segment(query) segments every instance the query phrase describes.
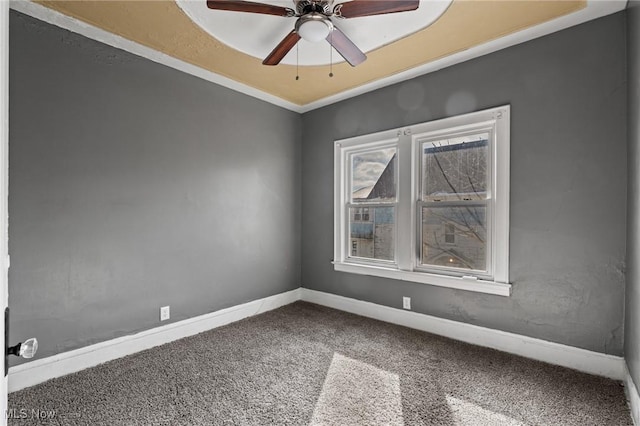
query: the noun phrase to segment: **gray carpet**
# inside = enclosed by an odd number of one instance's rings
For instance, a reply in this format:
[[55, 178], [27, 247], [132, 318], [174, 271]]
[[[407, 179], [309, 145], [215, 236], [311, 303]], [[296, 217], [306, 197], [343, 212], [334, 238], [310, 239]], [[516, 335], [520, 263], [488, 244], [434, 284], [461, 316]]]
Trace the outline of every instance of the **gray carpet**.
[[[214, 330], [142, 352], [11, 394], [8, 405], [17, 418], [8, 420], [10, 425], [42, 424], [63, 425], [394, 425], [632, 425], [622, 386], [617, 382], [467, 344], [303, 302], [297, 303]], [[39, 421], [33, 413], [46, 417], [47, 410], [55, 412], [55, 416]]]

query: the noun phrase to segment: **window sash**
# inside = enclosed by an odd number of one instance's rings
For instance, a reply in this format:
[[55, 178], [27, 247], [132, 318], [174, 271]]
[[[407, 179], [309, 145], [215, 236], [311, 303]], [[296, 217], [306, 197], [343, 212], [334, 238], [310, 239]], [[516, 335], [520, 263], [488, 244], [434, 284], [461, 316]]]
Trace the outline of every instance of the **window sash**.
[[[345, 259], [350, 262], [355, 262], [365, 264], [393, 266], [397, 266], [398, 252], [398, 202], [390, 202], [362, 203], [357, 202], [355, 203], [345, 203], [344, 218], [346, 224], [345, 229], [344, 241], [347, 247]], [[393, 248], [394, 256], [393, 260], [380, 259], [357, 256], [353, 256], [351, 249], [353, 248], [351, 238], [351, 229], [350, 210], [353, 208], [363, 209], [364, 207], [369, 209], [368, 215], [371, 217], [373, 209], [380, 208], [394, 208], [394, 213]]]
[[[492, 200], [461, 200], [459, 201], [436, 201], [432, 202], [420, 201], [416, 202], [416, 220], [414, 232], [416, 240], [416, 270], [418, 271], [457, 276], [474, 276], [485, 279], [491, 279], [493, 271], [493, 236], [492, 215], [493, 205]], [[485, 270], [428, 264], [422, 263], [423, 255], [423, 208], [472, 207], [475, 206], [481, 206], [485, 208], [485, 212], [486, 240], [484, 245], [485, 249]], [[455, 247], [456, 243], [449, 245]]]
[[395, 195], [395, 200], [383, 201], [376, 199], [369, 201], [364, 199], [356, 200], [353, 199], [352, 187], [353, 179], [353, 160], [354, 156], [370, 153], [387, 149], [396, 149], [396, 156], [398, 152], [398, 146], [397, 141], [393, 141], [393, 143], [389, 143], [389, 141], [381, 141], [377, 143], [368, 144], [359, 149], [345, 150], [345, 161], [344, 163], [346, 180], [345, 184], [348, 185], [345, 187], [348, 202], [361, 204], [363, 205], [381, 203], [394, 203], [398, 201], [399, 197], [398, 190], [400, 185], [398, 181], [398, 168], [397, 163], [394, 171]]
[[[492, 181], [494, 163], [492, 160], [495, 149], [495, 133], [492, 126], [487, 126], [487, 123], [470, 124], [463, 129], [451, 129], [448, 131], [437, 131], [420, 134], [414, 137], [417, 146], [416, 159], [415, 159], [419, 177], [417, 200], [429, 201], [424, 199], [424, 189], [423, 187], [425, 179], [424, 172], [423, 157], [425, 146], [431, 142], [436, 142], [445, 139], [455, 139], [478, 135], [487, 133], [487, 151], [485, 160], [486, 162], [486, 191], [483, 198], [471, 198], [471, 200], [492, 199], [492, 193], [493, 179]], [[448, 194], [443, 194], [443, 198], [447, 198]], [[456, 193], [450, 193], [451, 196]]]
[[[414, 165], [415, 169], [414, 184], [416, 191], [415, 195], [416, 215], [415, 227], [412, 231], [415, 239], [415, 255], [414, 264], [417, 271], [456, 276], [472, 276], [481, 279], [494, 279], [493, 259], [495, 258], [495, 239], [493, 233], [493, 214], [495, 199], [494, 191], [496, 170], [496, 163], [494, 159], [496, 139], [495, 121], [488, 122], [479, 120], [475, 122], [470, 122], [462, 126], [439, 129], [417, 134], [413, 138], [415, 144], [414, 149]], [[470, 269], [447, 266], [423, 264], [422, 239], [422, 207], [468, 206], [471, 205], [485, 205], [486, 234], [485, 251], [485, 270]], [[423, 152], [427, 144], [445, 139], [453, 139], [474, 136], [479, 134], [487, 134], [486, 173], [486, 191], [484, 199], [471, 199], [427, 201], [423, 199], [423, 186], [425, 182], [423, 159]]]

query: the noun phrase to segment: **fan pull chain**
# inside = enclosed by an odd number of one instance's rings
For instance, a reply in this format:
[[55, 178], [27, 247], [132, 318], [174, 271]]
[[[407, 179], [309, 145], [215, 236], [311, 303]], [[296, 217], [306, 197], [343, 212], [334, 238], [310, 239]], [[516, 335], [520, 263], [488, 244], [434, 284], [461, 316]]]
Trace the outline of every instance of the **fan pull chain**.
[[332, 35], [333, 31], [332, 30], [329, 36], [330, 36], [330, 44], [329, 42], [330, 48], [330, 70], [329, 77], [333, 77], [332, 66], [332, 56], [333, 48], [332, 39]]
[[295, 80], [298, 81], [299, 79], [299, 43], [296, 43], [296, 76]]

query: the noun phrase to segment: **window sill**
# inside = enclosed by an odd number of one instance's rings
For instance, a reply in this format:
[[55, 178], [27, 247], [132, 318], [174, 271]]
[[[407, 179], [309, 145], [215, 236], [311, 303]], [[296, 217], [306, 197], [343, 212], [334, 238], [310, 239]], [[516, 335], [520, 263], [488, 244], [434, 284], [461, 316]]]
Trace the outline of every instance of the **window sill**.
[[419, 272], [406, 271], [375, 266], [338, 262], [333, 262], [335, 271], [352, 273], [393, 279], [405, 281], [409, 281], [449, 288], [471, 291], [502, 296], [510, 296], [511, 292], [511, 284], [492, 281], [470, 279]]

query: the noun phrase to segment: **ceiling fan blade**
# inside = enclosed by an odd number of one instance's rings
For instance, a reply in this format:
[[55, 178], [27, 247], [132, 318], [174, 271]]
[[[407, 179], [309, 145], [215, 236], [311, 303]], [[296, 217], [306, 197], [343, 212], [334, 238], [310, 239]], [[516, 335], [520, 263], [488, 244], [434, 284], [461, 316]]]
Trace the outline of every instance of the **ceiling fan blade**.
[[334, 29], [329, 34], [326, 39], [335, 49], [350, 65], [354, 67], [365, 61], [367, 58], [365, 54], [340, 30], [334, 25]]
[[284, 38], [264, 60], [262, 63], [264, 65], [277, 65], [296, 44], [301, 38], [295, 30], [293, 30]]
[[338, 4], [334, 9], [334, 13], [345, 18], [349, 18], [375, 15], [402, 12], [415, 10], [419, 7], [420, 0], [353, 0], [349, 2]]
[[272, 15], [289, 17], [295, 15], [295, 11], [293, 9], [267, 4], [238, 0], [207, 0], [207, 7], [211, 9], [255, 13]]

